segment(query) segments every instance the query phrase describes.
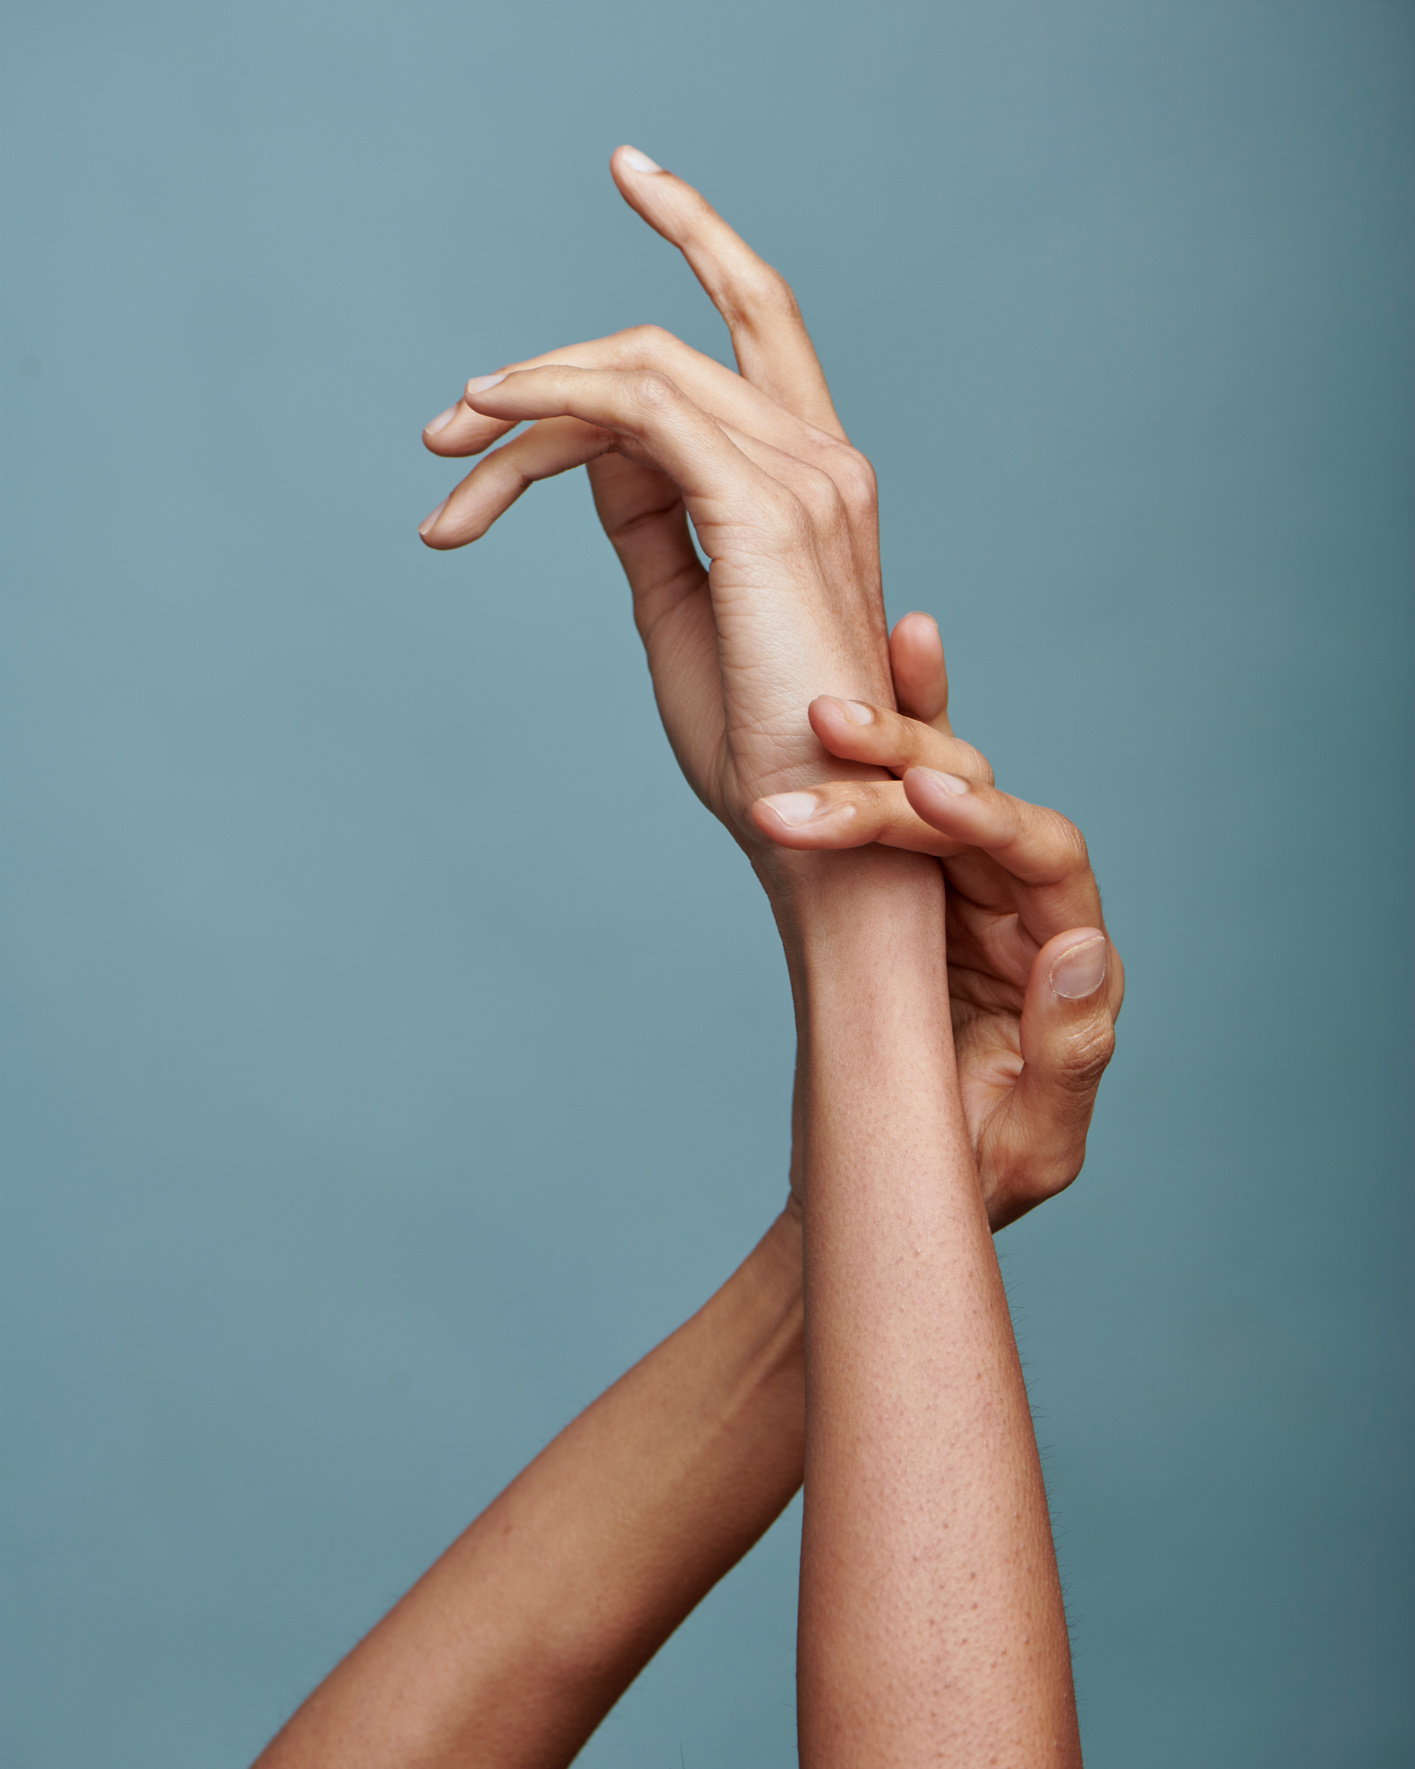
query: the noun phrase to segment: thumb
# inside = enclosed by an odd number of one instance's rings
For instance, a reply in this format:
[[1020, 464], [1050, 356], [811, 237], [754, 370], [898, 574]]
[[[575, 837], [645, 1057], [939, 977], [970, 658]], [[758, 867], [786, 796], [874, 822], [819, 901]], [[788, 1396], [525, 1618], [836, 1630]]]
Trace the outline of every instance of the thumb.
[[1033, 962], [1021, 1015], [1020, 1040], [1023, 1065], [1008, 1110], [1014, 1184], [1026, 1197], [1015, 1200], [1024, 1210], [1063, 1189], [1079, 1174], [1085, 1157], [1086, 1138], [1100, 1080], [1114, 1050], [1111, 973], [1119, 964], [1107, 937], [1099, 928], [1077, 928], [1056, 935], [1041, 948]]

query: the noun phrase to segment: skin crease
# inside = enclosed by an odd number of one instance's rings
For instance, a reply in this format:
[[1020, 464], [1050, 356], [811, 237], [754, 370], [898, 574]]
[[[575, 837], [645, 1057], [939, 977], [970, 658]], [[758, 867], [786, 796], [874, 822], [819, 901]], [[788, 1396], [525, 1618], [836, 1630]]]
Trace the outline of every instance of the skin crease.
[[611, 165], [623, 196], [683, 253], [731, 326], [740, 376], [651, 327], [553, 352], [469, 393], [424, 432], [428, 448], [452, 458], [482, 452], [528, 418], [531, 426], [484, 458], [421, 531], [436, 551], [472, 542], [537, 478], [587, 463], [601, 519], [625, 566], [666, 729], [690, 783], [746, 850], [777, 914], [796, 1002], [799, 1046], [790, 1202], [742, 1267], [702, 1310], [566, 1427], [315, 1692], [259, 1760], [268, 1769], [310, 1764], [565, 1765], [663, 1640], [772, 1522], [806, 1474], [799, 1674], [801, 1758], [807, 1765], [1079, 1763], [1065, 1631], [1035, 1444], [989, 1233], [1074, 1179], [1124, 985], [1080, 835], [1063, 818], [995, 792], [985, 759], [952, 736], [938, 628], [917, 614], [885, 634], [871, 472], [846, 441], [791, 293], [688, 186], [620, 149]]

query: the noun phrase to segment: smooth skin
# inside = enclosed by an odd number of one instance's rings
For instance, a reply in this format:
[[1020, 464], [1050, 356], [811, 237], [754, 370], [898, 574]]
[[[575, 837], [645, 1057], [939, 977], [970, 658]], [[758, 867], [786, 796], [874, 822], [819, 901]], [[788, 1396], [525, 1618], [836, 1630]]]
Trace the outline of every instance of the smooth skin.
[[[1072, 1763], [1078, 1760], [1063, 1621], [1035, 1447], [988, 1228], [1060, 1188], [1079, 1168], [1098, 1059], [1119, 1000], [1097, 900], [1090, 923], [1038, 939], [1035, 899], [1053, 862], [1036, 833], [914, 800], [909, 730], [923, 720], [895, 719], [890, 665], [901, 705], [930, 719], [945, 713], [942, 652], [909, 616], [887, 647], [880, 596], [872, 475], [845, 441], [790, 291], [687, 186], [622, 148], [612, 164], [620, 189], [654, 227], [681, 246], [732, 327], [742, 377], [688, 351], [665, 333], [623, 334], [472, 385], [424, 438], [439, 453], [470, 454], [529, 418], [532, 427], [488, 457], [424, 526], [424, 540], [441, 550], [476, 538], [536, 477], [590, 463], [597, 505], [624, 562], [667, 730], [692, 785], [735, 834], [768, 890], [789, 958], [801, 1043], [792, 1179], [803, 1205], [807, 1307], [801, 1305], [802, 1213], [793, 1203], [718, 1297], [567, 1428], [331, 1676], [260, 1759], [264, 1765], [567, 1763], [624, 1685], [785, 1504], [799, 1478], [804, 1445], [808, 1490], [800, 1615], [802, 1761], [809, 1763]], [[941, 838], [948, 864], [990, 875], [992, 920], [949, 969], [942, 869], [914, 840], [911, 815]], [[955, 1077], [952, 1030], [961, 1008], [1011, 1029], [1012, 1079], [983, 1051], [971, 1110]], [[858, 802], [802, 823], [780, 796], [869, 790], [904, 796], [856, 854], [841, 826], [869, 827]], [[875, 749], [856, 754], [815, 693], [876, 709]], [[1085, 949], [1100, 947], [1106, 965], [1083, 997]], [[1070, 899], [1084, 896], [1085, 860], [1072, 855]], [[993, 1179], [987, 1206], [972, 1147]]]

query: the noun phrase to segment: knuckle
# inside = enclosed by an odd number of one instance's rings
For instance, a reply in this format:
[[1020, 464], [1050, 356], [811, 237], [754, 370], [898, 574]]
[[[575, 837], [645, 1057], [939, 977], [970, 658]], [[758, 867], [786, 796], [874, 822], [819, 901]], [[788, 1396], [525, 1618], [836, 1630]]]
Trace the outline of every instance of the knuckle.
[[669, 377], [657, 370], [650, 369], [634, 373], [629, 380], [628, 391], [634, 402], [643, 407], [653, 410], [659, 410], [672, 403], [678, 394], [678, 389]]
[[1113, 1055], [1116, 1041], [1114, 1027], [1108, 1016], [1097, 1016], [1073, 1031], [1059, 1057], [1055, 1071], [1057, 1080], [1071, 1094], [1086, 1097], [1094, 1093]]
[[642, 324], [627, 329], [618, 334], [617, 341], [621, 358], [627, 361], [639, 361], [658, 362], [665, 357], [672, 342], [672, 335], [664, 328], [655, 324]]
[[988, 758], [972, 744], [962, 739], [957, 739], [960, 751], [954, 771], [962, 772], [968, 778], [977, 780], [990, 787], [995, 784], [995, 776]]
[[801, 503], [817, 526], [828, 527], [837, 522], [844, 513], [841, 495], [834, 481], [828, 473], [814, 468], [807, 468], [800, 475], [796, 490]]
[[835, 446], [830, 456], [828, 470], [850, 515], [856, 519], [875, 516], [878, 509], [878, 490], [876, 474], [869, 460], [858, 450], [848, 444], [842, 443]]
[[[1032, 826], [1037, 856], [1055, 880], [1089, 869], [1089, 855], [1087, 845], [1079, 829], [1059, 812], [1046, 807], [1035, 807], [1038, 816]], [[1022, 828], [1028, 828], [1025, 819]]]
[[760, 261], [752, 265], [739, 269], [722, 296], [730, 318], [747, 322], [760, 317], [799, 319], [799, 307], [792, 289], [784, 277], [772, 266]]
[[779, 543], [790, 550], [796, 550], [809, 545], [812, 535], [812, 523], [807, 508], [793, 490], [783, 487], [767, 501], [766, 512], [768, 527]]

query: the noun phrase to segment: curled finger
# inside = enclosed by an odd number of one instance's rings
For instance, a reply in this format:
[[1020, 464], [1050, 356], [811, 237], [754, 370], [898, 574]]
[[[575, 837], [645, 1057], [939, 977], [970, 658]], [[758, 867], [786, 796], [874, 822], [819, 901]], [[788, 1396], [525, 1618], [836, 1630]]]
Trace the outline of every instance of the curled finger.
[[917, 766], [904, 773], [902, 785], [907, 801], [924, 822], [977, 854], [960, 860], [955, 880], [967, 893], [976, 875], [979, 900], [997, 908], [1014, 908], [1027, 934], [1040, 946], [1065, 929], [1081, 925], [1104, 927], [1099, 892], [1082, 832], [1060, 813], [1001, 792], [990, 785], [933, 767]]

